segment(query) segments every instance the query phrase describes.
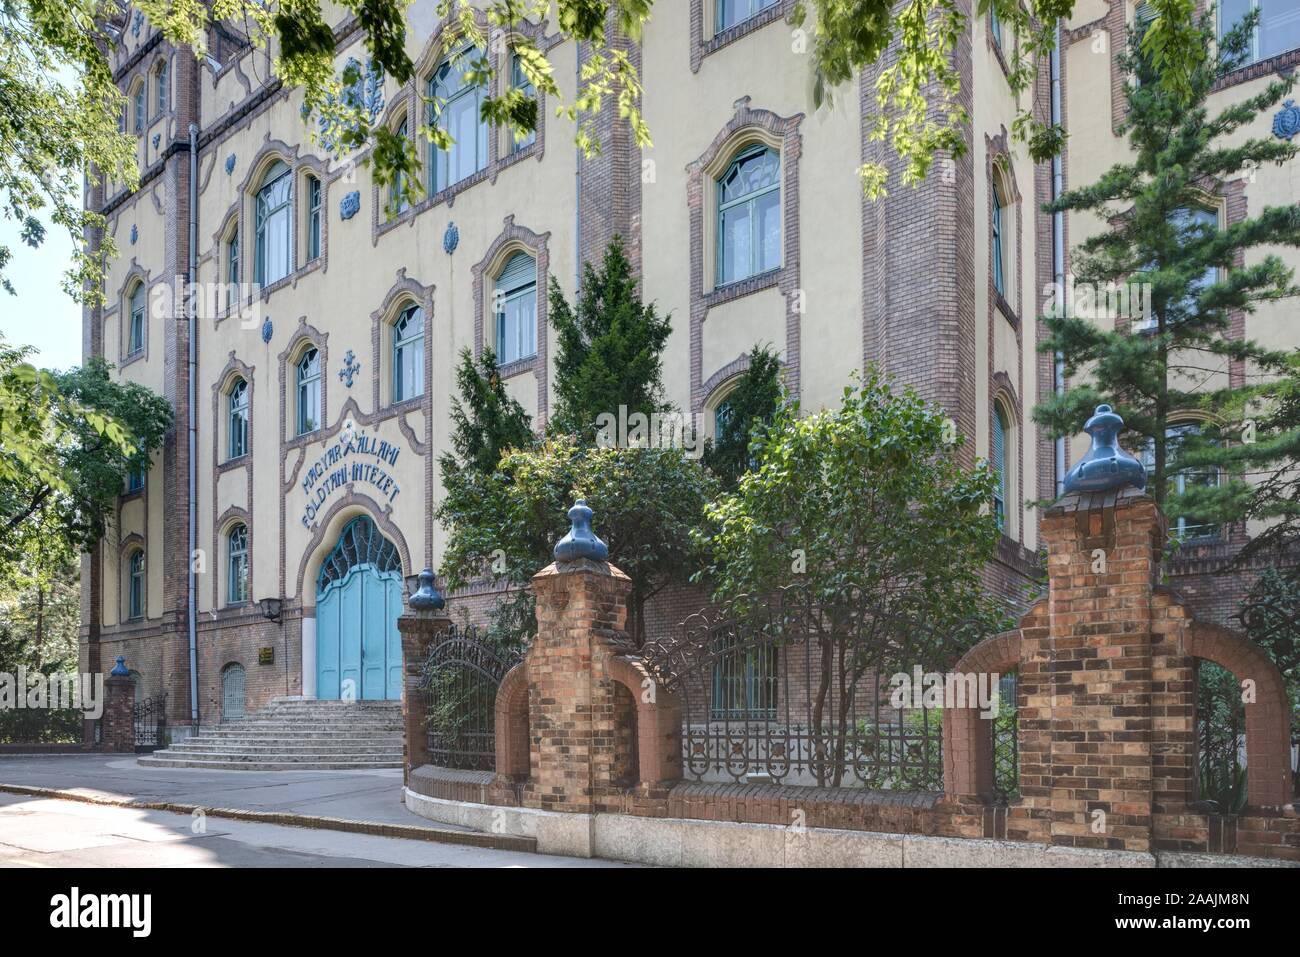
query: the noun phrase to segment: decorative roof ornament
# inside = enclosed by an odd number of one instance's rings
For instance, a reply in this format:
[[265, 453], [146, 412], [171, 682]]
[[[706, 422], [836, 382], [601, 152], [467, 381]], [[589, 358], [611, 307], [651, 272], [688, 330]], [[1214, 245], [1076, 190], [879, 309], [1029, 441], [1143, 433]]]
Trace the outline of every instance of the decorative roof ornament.
[[1289, 141], [1300, 131], [1300, 107], [1295, 106], [1295, 100], [1287, 99], [1273, 119], [1272, 130], [1275, 137]]
[[578, 499], [573, 507], [568, 510], [567, 516], [572, 524], [567, 534], [556, 544], [553, 554], [556, 562], [568, 562], [586, 559], [601, 562], [608, 560], [608, 547], [601, 539], [597, 537], [591, 527], [592, 511], [584, 499]]
[[114, 666], [110, 672], [110, 676], [117, 677], [129, 677], [131, 672], [125, 667], [124, 656], [118, 655]]
[[442, 243], [444, 251], [449, 255], [453, 254], [458, 246], [460, 237], [458, 228], [453, 221], [449, 221], [443, 236]]
[[1085, 431], [1092, 437], [1092, 445], [1088, 453], [1071, 468], [1064, 480], [1065, 493], [1080, 491], [1105, 491], [1132, 485], [1140, 490], [1145, 488], [1147, 477], [1145, 468], [1135, 457], [1118, 446], [1117, 437], [1124, 424], [1122, 418], [1108, 405], [1103, 404], [1096, 407], [1095, 414], [1085, 423]]
[[269, 344], [273, 334], [273, 324], [271, 318], [267, 317], [264, 321], [261, 328], [261, 335], [264, 342]]
[[360, 195], [359, 191], [355, 190], [345, 194], [340, 201], [340, 216], [344, 221], [354, 217], [359, 210], [360, 204]]
[[435, 576], [431, 569], [426, 567], [418, 576], [418, 589], [409, 596], [408, 601], [410, 608], [417, 610], [440, 610], [444, 608], [446, 603], [444, 598], [438, 591], [435, 584]]

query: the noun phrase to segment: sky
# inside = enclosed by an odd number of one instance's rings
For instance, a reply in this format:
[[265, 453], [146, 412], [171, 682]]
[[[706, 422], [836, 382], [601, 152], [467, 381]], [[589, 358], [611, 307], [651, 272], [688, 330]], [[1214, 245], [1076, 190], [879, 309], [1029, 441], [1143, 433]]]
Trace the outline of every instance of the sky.
[[30, 359], [37, 365], [49, 368], [64, 369], [81, 363], [82, 324], [81, 307], [62, 290], [61, 281], [70, 264], [73, 248], [71, 238], [65, 228], [52, 226], [48, 219], [43, 219], [46, 229], [45, 241], [35, 250], [21, 241], [17, 221], [0, 215], [0, 245], [8, 245], [14, 256], [4, 271], [16, 291], [15, 297], [0, 289], [0, 331], [10, 345], [33, 345], [39, 352]]

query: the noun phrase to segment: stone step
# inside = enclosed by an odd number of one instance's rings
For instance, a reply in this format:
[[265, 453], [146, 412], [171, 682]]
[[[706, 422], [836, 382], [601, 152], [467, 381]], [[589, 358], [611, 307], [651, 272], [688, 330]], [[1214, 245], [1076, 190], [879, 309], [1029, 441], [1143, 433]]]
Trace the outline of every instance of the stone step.
[[198, 753], [247, 753], [251, 754], [282, 753], [323, 754], [346, 753], [361, 755], [377, 753], [402, 752], [402, 741], [393, 742], [347, 745], [325, 742], [317, 744], [268, 744], [250, 745], [234, 742], [183, 742], [171, 745], [168, 749], [173, 752]]
[[175, 767], [216, 770], [259, 771], [354, 770], [366, 770], [396, 768], [403, 767], [400, 755], [390, 760], [377, 761], [344, 759], [338, 760], [328, 760], [316, 757], [299, 761], [279, 759], [265, 761], [253, 760], [244, 761], [219, 759], [202, 759], [184, 756], [171, 757], [161, 751], [138, 757], [137, 764], [149, 767]]

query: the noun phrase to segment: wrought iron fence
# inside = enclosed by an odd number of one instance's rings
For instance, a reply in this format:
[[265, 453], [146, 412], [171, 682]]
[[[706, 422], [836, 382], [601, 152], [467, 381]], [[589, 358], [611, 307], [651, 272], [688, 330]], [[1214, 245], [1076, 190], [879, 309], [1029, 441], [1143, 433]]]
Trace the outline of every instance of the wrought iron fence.
[[[683, 706], [682, 753], [684, 774], [696, 780], [779, 783], [833, 787], [935, 790], [942, 789], [942, 708], [896, 704], [890, 679], [897, 671], [913, 669], [878, 643], [869, 648], [861, 632], [845, 633], [816, 620], [823, 613], [802, 593], [788, 589], [768, 599], [743, 596], [712, 611], [703, 611], [688, 618], [673, 637], [649, 641], [640, 653], [666, 689], [678, 694]], [[1016, 772], [1014, 713], [994, 731], [1001, 761], [999, 780], [1014, 788]]]
[[1017, 707], [1018, 697], [1018, 676], [1015, 672], [1000, 676], [997, 713], [989, 723], [993, 742], [994, 772], [994, 790], [1000, 797], [1009, 799], [1019, 795], [1019, 768]]
[[465, 770], [493, 770], [495, 766], [495, 704], [497, 691], [505, 674], [523, 658], [520, 650], [504, 648], [482, 636], [474, 626], [461, 630], [454, 626], [433, 644], [423, 665], [421, 685], [428, 699], [428, 745], [432, 763], [439, 766]]
[[132, 707], [132, 718], [136, 752], [144, 752], [157, 750], [166, 746], [166, 730], [167, 722], [166, 713], [167, 693], [144, 699]]

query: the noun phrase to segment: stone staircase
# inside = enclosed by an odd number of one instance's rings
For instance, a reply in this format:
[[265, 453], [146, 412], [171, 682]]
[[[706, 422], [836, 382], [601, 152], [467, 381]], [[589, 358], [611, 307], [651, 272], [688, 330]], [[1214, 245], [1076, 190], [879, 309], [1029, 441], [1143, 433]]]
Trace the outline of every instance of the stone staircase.
[[273, 699], [265, 709], [202, 731], [151, 754], [141, 755], [137, 760], [141, 766], [201, 768], [231, 770], [293, 770], [401, 768], [403, 759], [403, 727], [400, 701], [323, 701], [285, 697]]

